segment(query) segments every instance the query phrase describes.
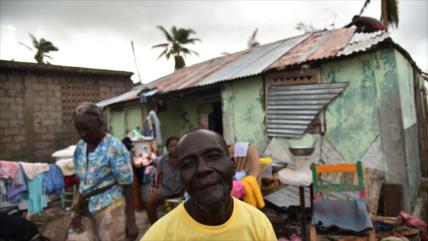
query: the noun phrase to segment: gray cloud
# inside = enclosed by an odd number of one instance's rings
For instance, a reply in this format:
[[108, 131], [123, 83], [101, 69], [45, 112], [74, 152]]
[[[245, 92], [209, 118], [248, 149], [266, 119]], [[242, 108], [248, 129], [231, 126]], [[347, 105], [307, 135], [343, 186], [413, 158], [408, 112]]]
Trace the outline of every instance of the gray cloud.
[[[152, 79], [171, 72], [172, 63], [156, 59], [159, 51], [151, 50], [151, 46], [164, 41], [163, 34], [154, 27], [161, 24], [169, 29], [172, 25], [194, 29], [202, 42], [190, 47], [200, 53], [200, 57], [187, 57], [189, 64], [218, 56], [223, 51], [234, 52], [245, 48], [247, 39], [255, 28], [259, 28], [258, 41], [265, 43], [299, 34], [294, 28], [298, 21], [307, 21], [319, 28], [327, 27], [333, 20], [338, 28], [349, 22], [353, 15], [359, 12], [364, 1], [215, 1], [76, 1], [8, 1], [0, 0], [0, 23], [2, 29], [1, 35], [12, 34], [4, 30], [4, 26], [14, 26], [14, 37], [0, 35], [1, 39], [9, 37], [13, 40], [29, 42], [28, 32], [50, 40], [60, 47], [56, 60], [65, 62], [53, 62], [57, 64], [66, 64], [77, 65], [86, 64], [97, 67], [134, 69], [129, 51], [129, 41], [134, 40], [144, 66], [140, 68], [147, 73], [147, 78]], [[400, 29], [392, 31], [393, 38], [405, 47], [414, 57], [419, 59], [418, 63], [423, 64], [422, 69], [428, 69], [427, 56], [418, 49], [418, 53], [412, 52], [416, 42], [419, 46], [428, 45], [428, 25], [427, 16], [428, 0], [400, 0]], [[375, 17], [380, 16], [380, 3], [373, 0], [364, 14]], [[2, 48], [10, 47], [0, 43], [0, 55]], [[86, 57], [79, 61], [77, 55]], [[102, 54], [102, 58], [96, 56]]]

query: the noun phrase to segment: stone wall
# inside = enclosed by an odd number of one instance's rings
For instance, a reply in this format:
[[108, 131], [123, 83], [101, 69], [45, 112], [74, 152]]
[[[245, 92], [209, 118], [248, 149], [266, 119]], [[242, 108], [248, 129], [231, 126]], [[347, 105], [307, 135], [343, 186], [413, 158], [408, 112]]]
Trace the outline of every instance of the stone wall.
[[78, 138], [73, 126], [72, 118], [72, 112], [77, 105], [84, 101], [97, 102], [101, 100], [115, 96], [130, 89], [132, 85], [130, 78], [132, 73], [115, 71], [104, 71], [88, 69], [51, 66], [52, 69], [47, 68], [40, 70], [36, 64], [21, 63], [13, 63], [14, 67], [10, 68], [10, 62], [0, 61], [0, 160], [7, 160], [37, 162], [47, 162], [53, 159], [49, 156], [55, 151], [76, 143]]

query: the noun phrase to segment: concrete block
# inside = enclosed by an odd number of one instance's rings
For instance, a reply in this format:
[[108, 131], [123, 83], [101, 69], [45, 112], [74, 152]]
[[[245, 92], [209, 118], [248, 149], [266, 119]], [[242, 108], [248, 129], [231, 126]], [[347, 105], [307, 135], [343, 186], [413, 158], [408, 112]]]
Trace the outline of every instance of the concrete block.
[[23, 104], [24, 102], [24, 98], [22, 97], [15, 97], [15, 102], [18, 104]]
[[22, 134], [18, 135], [13, 138], [14, 142], [15, 142], [19, 143], [24, 142], [25, 138], [26, 137]]
[[0, 98], [0, 103], [3, 104], [11, 104], [15, 102], [14, 99], [15, 98], [3, 96], [1, 97]]
[[[13, 141], [13, 137], [11, 136], [6, 136], [4, 135], [0, 137], [0, 143], [9, 143]], [[4, 146], [3, 144], [2, 146]]]
[[21, 151], [22, 145], [19, 143], [6, 143], [6, 151], [9, 152], [16, 152]]
[[9, 127], [9, 121], [5, 120], [0, 120], [0, 128], [5, 128]]
[[16, 89], [8, 89], [7, 91], [7, 95], [10, 97], [14, 97], [18, 94], [17, 93]]
[[8, 136], [9, 135], [16, 135], [20, 133], [20, 128], [16, 127], [10, 127], [4, 130], [4, 135]]
[[61, 104], [61, 100], [60, 98], [52, 97], [50, 98], [48, 98], [48, 103], [50, 104], [54, 104], [56, 105]]
[[38, 83], [34, 83], [33, 85], [33, 89], [36, 90], [45, 90], [47, 89], [47, 85], [45, 84]]
[[17, 118], [17, 113], [8, 111], [4, 111], [0, 112], [0, 119], [7, 120], [13, 120]]
[[50, 126], [55, 125], [55, 121], [51, 119], [43, 119], [45, 120], [41, 120], [41, 125], [44, 126]]
[[34, 99], [34, 103], [42, 104], [46, 104], [47, 102], [47, 98], [45, 97], [35, 97]]

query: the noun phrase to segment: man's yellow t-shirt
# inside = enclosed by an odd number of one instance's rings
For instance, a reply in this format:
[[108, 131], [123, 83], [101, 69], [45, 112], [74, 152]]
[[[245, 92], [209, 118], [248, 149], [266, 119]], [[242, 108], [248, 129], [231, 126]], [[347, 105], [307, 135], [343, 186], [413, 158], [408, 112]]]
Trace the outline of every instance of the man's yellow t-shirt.
[[193, 240], [201, 240], [222, 241], [226, 240], [233, 241], [245, 241], [249, 240], [260, 241], [277, 241], [272, 225], [265, 215], [261, 211], [246, 203], [234, 198], [234, 208], [231, 216], [224, 224], [213, 226], [204, 225], [199, 223], [190, 216], [185, 209], [183, 203], [155, 223], [146, 233], [140, 241], [163, 240], [174, 240], [178, 241]]

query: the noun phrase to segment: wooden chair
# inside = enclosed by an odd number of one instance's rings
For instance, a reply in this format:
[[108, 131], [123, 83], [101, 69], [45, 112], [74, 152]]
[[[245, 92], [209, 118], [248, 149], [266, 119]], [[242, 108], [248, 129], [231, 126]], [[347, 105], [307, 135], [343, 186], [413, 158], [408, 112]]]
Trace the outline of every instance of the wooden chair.
[[[365, 192], [363, 172], [361, 161], [357, 161], [356, 164], [332, 164], [326, 165], [312, 164], [313, 187], [314, 195], [314, 201], [321, 199], [321, 192], [334, 192], [355, 191], [359, 192], [360, 199], [365, 199]], [[320, 182], [319, 178], [321, 174], [330, 174], [333, 173], [350, 173], [353, 175], [357, 174], [358, 182], [357, 184], [351, 183], [352, 184], [338, 183], [330, 183], [324, 184]], [[337, 240], [352, 240], [356, 241], [363, 240], [375, 241], [376, 239], [375, 232], [373, 228], [367, 236], [353, 236], [349, 235], [341, 237]], [[319, 234], [315, 225], [311, 225], [310, 230], [310, 240], [313, 241], [319, 240], [318, 239]], [[368, 215], [368, 209], [367, 212]]]
[[228, 147], [229, 154], [230, 156], [235, 158], [235, 165], [236, 171], [246, 170], [244, 171], [246, 171], [248, 175], [252, 175], [258, 179], [259, 180], [260, 179], [261, 169], [260, 158], [256, 148], [250, 145], [248, 146], [247, 155], [246, 157], [235, 157], [234, 156], [234, 145], [232, 145]]

